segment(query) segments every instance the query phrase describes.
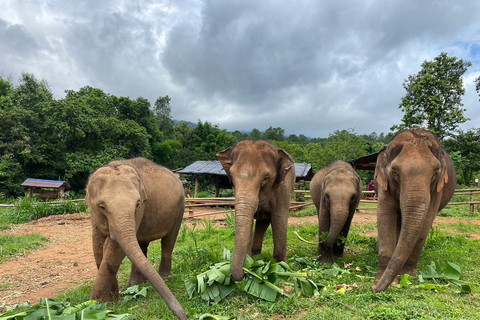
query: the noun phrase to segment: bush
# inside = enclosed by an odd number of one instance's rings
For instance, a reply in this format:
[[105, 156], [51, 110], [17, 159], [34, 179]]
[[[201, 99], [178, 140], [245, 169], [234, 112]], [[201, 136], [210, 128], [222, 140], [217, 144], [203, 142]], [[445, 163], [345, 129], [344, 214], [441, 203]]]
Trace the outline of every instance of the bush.
[[20, 223], [24, 223], [52, 215], [58, 215], [75, 213], [87, 211], [87, 207], [84, 202], [75, 202], [68, 200], [66, 200], [56, 204], [52, 204], [51, 201], [31, 202], [28, 196], [26, 196], [14, 202], [15, 207], [5, 214], [7, 220], [11, 223], [17, 224]]

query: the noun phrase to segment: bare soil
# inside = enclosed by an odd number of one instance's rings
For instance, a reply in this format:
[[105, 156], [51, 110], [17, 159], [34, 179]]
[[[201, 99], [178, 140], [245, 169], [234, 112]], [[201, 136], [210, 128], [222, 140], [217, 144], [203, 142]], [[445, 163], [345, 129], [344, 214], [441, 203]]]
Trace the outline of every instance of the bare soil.
[[[0, 310], [7, 305], [21, 304], [28, 301], [32, 304], [37, 304], [41, 298], [53, 298], [66, 291], [77, 287], [95, 278], [96, 271], [91, 244], [91, 228], [89, 215], [82, 213], [46, 217], [27, 224], [13, 226], [10, 230], [2, 231], [0, 235], [20, 235], [36, 233], [49, 238], [48, 245], [36, 251], [26, 254], [19, 254], [15, 258], [0, 265]], [[369, 212], [361, 211], [354, 216], [353, 225], [364, 225], [376, 222], [376, 214]], [[317, 224], [317, 216], [307, 217], [289, 217], [289, 225], [296, 226], [304, 224]], [[454, 218], [438, 218], [434, 221], [434, 226], [443, 223], [457, 223], [462, 220]], [[480, 221], [472, 221], [468, 223], [480, 225]], [[372, 236], [377, 236], [376, 231], [365, 235]], [[472, 236], [478, 239], [478, 235]]]

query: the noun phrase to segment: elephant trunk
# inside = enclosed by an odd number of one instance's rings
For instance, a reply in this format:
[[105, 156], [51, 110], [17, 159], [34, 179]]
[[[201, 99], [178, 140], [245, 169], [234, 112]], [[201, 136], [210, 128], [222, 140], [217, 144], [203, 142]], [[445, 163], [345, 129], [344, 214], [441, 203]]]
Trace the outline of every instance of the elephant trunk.
[[[399, 274], [410, 256], [417, 242], [421, 230], [424, 224], [430, 200], [430, 195], [427, 191], [419, 189], [417, 184], [416, 190], [412, 189], [404, 196], [400, 196], [401, 222], [401, 228], [396, 247], [384, 272], [376, 286], [371, 289], [375, 292], [384, 292]], [[427, 190], [431, 189], [428, 186]]]
[[178, 319], [187, 319], [186, 313], [181, 305], [160, 276], [150, 263], [140, 248], [136, 235], [135, 225], [131, 221], [121, 223], [121, 227], [117, 229], [115, 225], [110, 224], [111, 235], [115, 235], [114, 239], [124, 251], [126, 255], [130, 260], [150, 282], [160, 295]]
[[348, 206], [335, 206], [331, 207], [330, 214], [330, 227], [326, 238], [323, 244], [325, 248], [331, 248], [335, 244], [336, 240], [341, 233], [344, 227], [347, 223], [349, 216], [349, 210]]
[[252, 237], [253, 222], [253, 218], [258, 206], [258, 196], [249, 196], [246, 194], [236, 195], [235, 204], [235, 228], [236, 232], [235, 239], [235, 245], [232, 263], [232, 276], [235, 281], [240, 281], [244, 278], [243, 267], [244, 261], [247, 254], [250, 254]]

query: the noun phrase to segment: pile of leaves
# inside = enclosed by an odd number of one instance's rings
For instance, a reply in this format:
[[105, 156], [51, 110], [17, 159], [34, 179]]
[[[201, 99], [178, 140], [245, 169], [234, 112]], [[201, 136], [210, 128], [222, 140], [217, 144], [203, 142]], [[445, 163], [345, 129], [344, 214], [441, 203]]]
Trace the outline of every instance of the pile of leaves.
[[253, 260], [251, 257], [247, 256], [243, 267], [245, 279], [237, 285], [231, 278], [231, 267], [230, 250], [224, 249], [224, 261], [216, 264], [212, 266], [206, 271], [188, 279], [184, 283], [190, 298], [198, 295], [207, 303], [215, 303], [220, 301], [237, 288], [239, 288], [254, 296], [271, 302], [275, 301], [278, 295], [291, 296], [276, 283], [281, 280], [283, 284], [292, 286], [295, 294], [300, 295], [301, 294], [309, 297], [318, 294], [318, 285], [314, 282], [307, 278], [307, 272], [293, 272], [286, 262], [276, 262], [273, 259], [267, 262], [260, 260]]
[[[67, 302], [57, 302], [53, 300], [42, 298], [39, 304], [32, 306], [28, 303], [11, 307], [7, 307], [7, 312], [1, 315], [0, 316], [0, 320], [14, 319], [19, 320], [57, 320], [61, 319], [66, 320], [79, 320], [77, 319], [88, 320], [117, 319], [117, 320], [126, 319], [132, 319], [131, 314], [123, 314], [117, 315], [113, 314], [111, 310], [106, 309], [106, 304], [99, 304], [97, 301], [91, 300], [84, 302], [78, 305], [72, 306]], [[25, 309], [22, 311], [19, 309]]]
[[[294, 272], [286, 262], [255, 260], [248, 256], [246, 257], [243, 268], [245, 279], [237, 284], [231, 277], [231, 266], [230, 251], [224, 249], [224, 261], [213, 265], [206, 271], [184, 281], [189, 297], [199, 296], [207, 303], [218, 303], [236, 289], [242, 290], [253, 296], [267, 301], [274, 302], [278, 296], [290, 297], [294, 294], [300, 296], [310, 297], [319, 295], [321, 289], [328, 290], [327, 286], [315, 282], [308, 278], [309, 274], [317, 277], [340, 278], [344, 275], [351, 274], [359, 278], [372, 277], [377, 271], [367, 266], [361, 267], [357, 266], [354, 271], [349, 269], [351, 264], [340, 267], [335, 263], [327, 268], [312, 263], [303, 258], [293, 258], [293, 262], [302, 266], [302, 271]], [[400, 279], [399, 288], [414, 288], [444, 292], [451, 283], [462, 288], [458, 293], [467, 294], [472, 292], [470, 285], [460, 281], [461, 273], [460, 267], [454, 263], [442, 261], [435, 261], [426, 267], [425, 271], [421, 272], [415, 280], [420, 284], [413, 286], [408, 275], [403, 275]], [[359, 288], [356, 284], [338, 284], [334, 286], [335, 294], [343, 294], [348, 291]], [[427, 284], [426, 279], [434, 282]]]

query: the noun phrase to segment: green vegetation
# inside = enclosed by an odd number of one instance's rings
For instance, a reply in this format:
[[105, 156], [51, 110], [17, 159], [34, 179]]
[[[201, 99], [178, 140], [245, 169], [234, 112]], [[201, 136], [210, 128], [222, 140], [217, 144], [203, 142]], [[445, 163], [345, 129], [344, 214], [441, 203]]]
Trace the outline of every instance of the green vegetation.
[[83, 201], [76, 202], [68, 200], [63, 201], [52, 204], [53, 201], [32, 201], [27, 197], [18, 199], [14, 202], [15, 206], [2, 215], [0, 222], [0, 226], [2, 225], [1, 221], [12, 224], [24, 223], [52, 215], [58, 215], [82, 212], [87, 212], [88, 208]]
[[416, 127], [423, 127], [427, 128], [437, 135], [441, 140], [454, 133], [460, 124], [468, 120], [464, 115], [463, 105], [460, 100], [465, 93], [462, 76], [472, 64], [456, 57], [449, 57], [447, 53], [443, 52], [432, 61], [424, 61], [421, 66], [421, 70], [415, 75], [410, 75], [403, 85], [407, 92], [399, 107], [404, 113], [402, 120], [403, 124], [393, 126], [392, 130]]
[[[443, 224], [433, 229], [428, 238], [419, 266], [422, 276], [404, 277], [399, 286], [389, 288], [385, 293], [375, 294], [371, 292], [378, 261], [377, 252], [377, 238], [363, 235], [375, 229], [375, 223], [364, 226], [353, 226], [347, 241], [345, 257], [336, 260], [333, 266], [319, 265], [316, 261], [318, 230], [315, 224], [288, 228], [288, 265], [293, 272], [306, 273], [308, 279], [316, 285], [319, 290], [311, 297], [295, 294], [293, 281], [278, 279], [273, 283], [290, 296], [277, 296], [274, 303], [255, 297], [241, 289], [245, 281], [217, 303], [205, 304], [200, 294], [190, 298], [184, 283], [186, 279], [194, 278], [208, 270], [212, 266], [225, 261], [223, 248], [234, 250], [234, 226], [221, 228], [207, 220], [198, 222], [194, 228], [182, 227], [174, 253], [173, 276], [167, 283], [185, 309], [189, 318], [198, 319], [208, 314], [222, 316], [232, 319], [264, 319], [275, 318], [298, 319], [456, 319], [475, 319], [480, 305], [479, 295], [480, 275], [477, 271], [480, 263], [480, 247], [479, 243], [480, 229], [469, 226], [468, 219], [459, 216], [460, 223]], [[115, 314], [131, 314], [138, 319], [173, 319], [173, 316], [154, 289], [149, 289], [146, 298], [126, 299], [106, 307]], [[91, 283], [58, 297], [57, 301], [68, 301], [73, 306], [89, 300]], [[255, 260], [270, 261], [272, 249], [272, 236], [270, 228], [266, 235], [264, 250]], [[158, 265], [161, 254], [160, 241], [155, 241], [150, 247], [149, 258], [154, 265]], [[120, 285], [125, 286], [130, 269], [130, 263], [126, 260], [119, 272]], [[301, 242], [294, 232], [299, 234], [311, 243]], [[465, 237], [463, 232], [469, 232], [471, 238]]]
[[9, 259], [13, 258], [19, 254], [26, 254], [39, 248], [46, 245], [49, 239], [37, 234], [28, 234], [20, 236], [10, 235], [0, 235], [0, 263], [2, 263]]

